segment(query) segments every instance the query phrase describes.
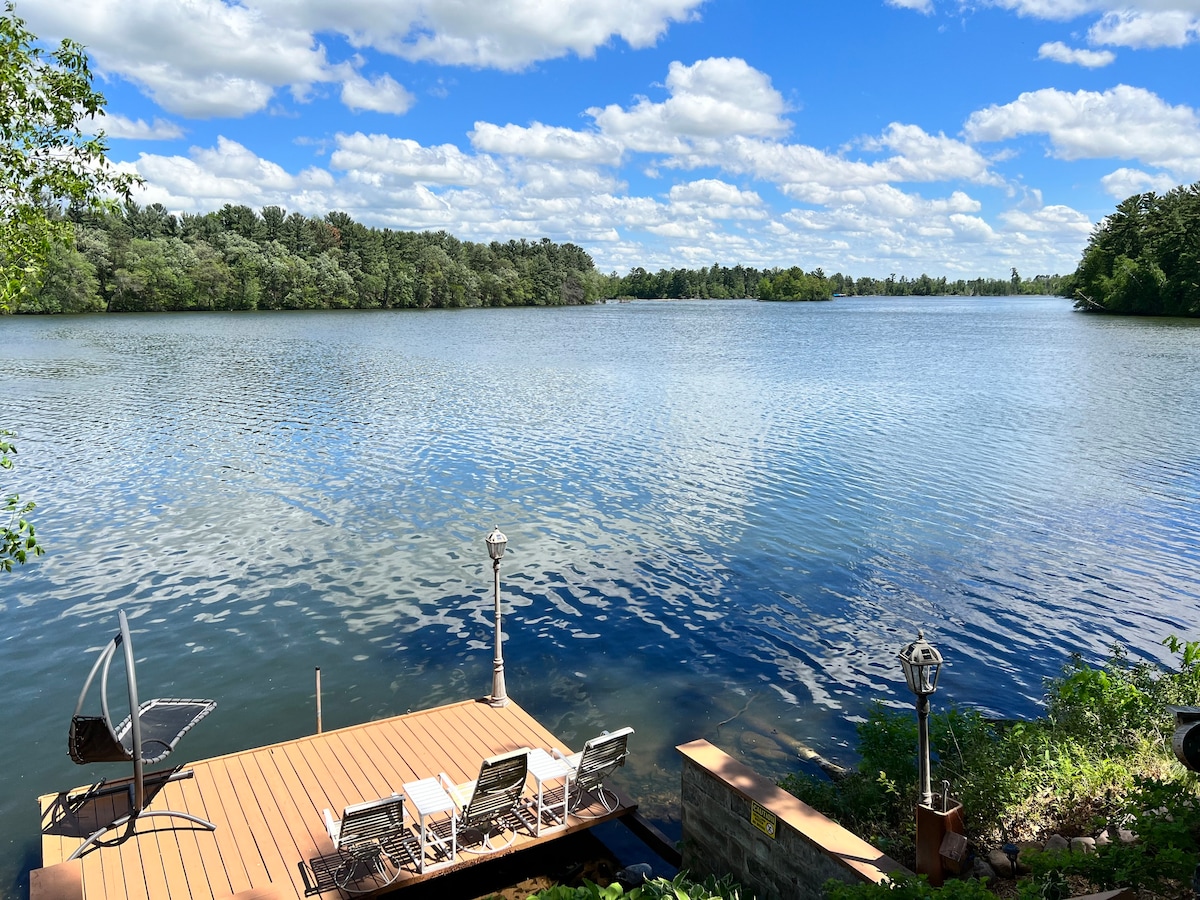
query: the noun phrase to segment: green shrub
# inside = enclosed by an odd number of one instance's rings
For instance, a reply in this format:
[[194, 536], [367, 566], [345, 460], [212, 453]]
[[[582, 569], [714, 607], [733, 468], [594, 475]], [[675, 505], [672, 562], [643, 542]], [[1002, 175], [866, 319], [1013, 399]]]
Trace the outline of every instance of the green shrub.
[[656, 878], [626, 892], [618, 882], [605, 887], [586, 881], [580, 887], [556, 886], [531, 895], [529, 900], [752, 900], [752, 896], [746, 892], [728, 876], [718, 878], [710, 876], [701, 881], [695, 881], [685, 872], [680, 872], [674, 879]]
[[1100, 846], [1095, 854], [1067, 853], [1031, 854], [1028, 860], [1035, 882], [1055, 877], [1072, 876], [1085, 879], [1097, 891], [1121, 887], [1132, 888], [1144, 895], [1182, 900], [1192, 900], [1194, 896], [1191, 880], [1200, 856], [1200, 800], [1194, 774], [1187, 773], [1166, 781], [1138, 777], [1118, 820], [1137, 838], [1132, 844], [1115, 839], [1111, 844]]
[[[1180, 661], [1174, 672], [1149, 662], [1131, 663], [1125, 651], [1117, 646], [1103, 665], [1095, 668], [1074, 655], [1059, 677], [1047, 682], [1046, 715], [1029, 722], [995, 722], [969, 710], [953, 709], [930, 716], [933, 790], [944, 780], [951, 782], [951, 793], [963, 802], [968, 834], [977, 844], [988, 845], [1058, 832], [1068, 836], [1090, 832], [1126, 810], [1127, 802], [1145, 799], [1144, 778], [1173, 784], [1182, 771], [1170, 747], [1174, 724], [1167, 705], [1200, 705], [1200, 644], [1171, 638], [1163, 642]], [[781, 786], [907, 865], [913, 866], [914, 806], [917, 794], [915, 714], [877, 706], [857, 728], [861, 762], [856, 771], [836, 782], [799, 773], [784, 778]]]
[[932, 887], [924, 876], [909, 876], [901, 874], [879, 884], [872, 883], [848, 884], [837, 881], [829, 881], [823, 887], [829, 900], [996, 900], [995, 895], [988, 889], [986, 880], [949, 880], [940, 888]]

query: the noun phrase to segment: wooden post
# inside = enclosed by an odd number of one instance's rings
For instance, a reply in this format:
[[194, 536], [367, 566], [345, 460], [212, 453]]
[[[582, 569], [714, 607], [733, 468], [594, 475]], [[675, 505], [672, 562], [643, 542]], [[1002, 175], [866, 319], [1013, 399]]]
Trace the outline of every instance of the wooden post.
[[[942, 857], [942, 845], [947, 833], [962, 835], [965, 830], [961, 803], [950, 800], [945, 813], [930, 806], [918, 805], [916, 809], [916, 874], [926, 875], [930, 885], [937, 887], [942, 885], [947, 869], [946, 862]], [[935, 795], [935, 800], [941, 799]]]
[[321, 679], [321, 671], [320, 667], [316, 667], [315, 673], [316, 685], [316, 730], [318, 734], [322, 733], [322, 712]]

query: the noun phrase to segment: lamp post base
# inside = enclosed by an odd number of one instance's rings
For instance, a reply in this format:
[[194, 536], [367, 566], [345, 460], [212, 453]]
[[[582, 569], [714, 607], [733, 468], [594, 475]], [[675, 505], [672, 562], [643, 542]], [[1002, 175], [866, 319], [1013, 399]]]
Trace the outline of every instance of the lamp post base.
[[510, 701], [507, 695], [503, 667], [503, 661], [498, 657], [494, 661], [494, 668], [492, 692], [488, 700], [489, 705], [496, 707], [503, 707], [509, 705]]
[[951, 850], [958, 847], [958, 843], [952, 842], [948, 847], [946, 839], [948, 834], [961, 835], [965, 832], [962, 804], [951, 799], [945, 812], [930, 806], [918, 805], [916, 809], [916, 874], [927, 876], [929, 884], [936, 887], [942, 885], [947, 873], [960, 874], [962, 860]]

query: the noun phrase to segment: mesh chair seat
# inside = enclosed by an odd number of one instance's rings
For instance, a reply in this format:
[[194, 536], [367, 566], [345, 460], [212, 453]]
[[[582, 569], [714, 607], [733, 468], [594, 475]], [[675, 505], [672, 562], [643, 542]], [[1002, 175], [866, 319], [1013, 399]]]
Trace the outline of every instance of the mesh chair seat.
[[[147, 764], [154, 764], [165, 758], [188, 731], [215, 709], [216, 702], [209, 700], [167, 698], [144, 701], [139, 708], [139, 715], [142, 749], [142, 761]], [[129, 716], [116, 729], [117, 736], [124, 746], [129, 746], [132, 721]]]
[[[120, 816], [91, 835], [68, 858], [75, 859], [95, 845], [106, 832], [124, 826], [127, 837], [133, 834], [135, 821], [141, 816], [177, 817], [215, 831], [215, 824], [192, 814], [168, 810], [147, 811], [144, 765], [157, 763], [169, 755], [183, 736], [216, 707], [215, 701], [171, 698], [157, 698], [138, 703], [134, 660], [127, 616], [122, 609], [118, 614], [119, 632], [100, 652], [82, 688], [71, 720], [68, 741], [68, 753], [73, 761], [81, 765], [102, 762], [133, 762], [133, 780], [119, 790], [128, 790], [130, 797], [129, 812]], [[118, 651], [122, 652], [129, 709], [132, 713], [114, 728], [108, 701], [108, 682], [110, 666]], [[102, 715], [84, 715], [83, 708], [97, 674], [100, 678], [99, 697]], [[191, 776], [189, 772], [169, 774], [168, 780]], [[87, 796], [95, 796], [98, 784]]]

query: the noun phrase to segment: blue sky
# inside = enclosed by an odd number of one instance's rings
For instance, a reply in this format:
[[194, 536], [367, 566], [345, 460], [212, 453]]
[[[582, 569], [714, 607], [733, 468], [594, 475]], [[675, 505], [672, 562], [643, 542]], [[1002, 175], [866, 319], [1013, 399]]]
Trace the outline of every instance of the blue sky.
[[87, 46], [110, 113], [103, 121], [112, 159], [146, 179], [139, 202], [160, 202], [175, 212], [208, 212], [230, 202], [317, 215], [340, 209], [369, 226], [439, 231], [476, 241], [549, 238], [583, 245], [603, 271], [739, 263], [877, 276], [1007, 277], [1013, 266], [1026, 276], [1073, 271], [1094, 225], [1126, 195], [1200, 181], [1200, 0], [789, 0], [243, 0], [17, 0], [16, 11], [45, 42], [71, 37]]

